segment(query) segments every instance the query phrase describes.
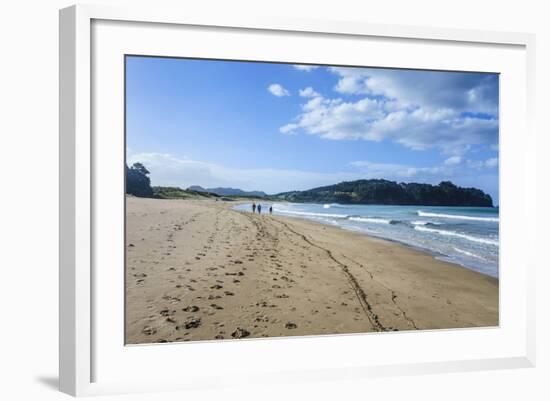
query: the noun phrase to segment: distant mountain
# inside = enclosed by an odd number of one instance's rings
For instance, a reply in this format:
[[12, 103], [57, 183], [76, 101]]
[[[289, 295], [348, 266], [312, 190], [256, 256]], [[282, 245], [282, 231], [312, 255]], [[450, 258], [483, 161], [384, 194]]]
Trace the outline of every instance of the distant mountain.
[[222, 196], [239, 196], [260, 197], [264, 197], [268, 195], [261, 191], [245, 191], [240, 189], [234, 188], [216, 187], [218, 188], [204, 188], [198, 185], [195, 185], [188, 187], [188, 190], [199, 192], [204, 192], [213, 193]]
[[476, 188], [461, 188], [448, 181], [444, 181], [437, 185], [413, 183], [399, 183], [382, 179], [369, 179], [344, 182], [338, 184], [315, 188], [303, 191], [294, 191], [276, 194], [271, 197], [279, 200], [293, 202], [331, 203], [354, 204], [416, 205], [433, 206], [464, 206], [493, 207], [493, 202], [491, 196]]
[[193, 185], [187, 188], [188, 191], [205, 192], [209, 192], [206, 189], [200, 186], [196, 185]]

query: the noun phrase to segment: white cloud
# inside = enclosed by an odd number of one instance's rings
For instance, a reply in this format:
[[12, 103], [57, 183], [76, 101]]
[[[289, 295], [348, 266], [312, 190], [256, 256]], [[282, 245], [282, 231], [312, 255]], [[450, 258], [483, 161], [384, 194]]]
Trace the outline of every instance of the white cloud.
[[444, 161], [444, 164], [449, 166], [452, 165], [456, 165], [461, 163], [462, 159], [460, 156], [451, 156]]
[[261, 190], [271, 194], [293, 190], [303, 190], [336, 183], [347, 180], [353, 180], [364, 178], [364, 174], [357, 172], [320, 173], [307, 171], [284, 169], [246, 169], [230, 168], [216, 164], [178, 158], [170, 154], [158, 153], [135, 153], [128, 156], [128, 163], [142, 162], [150, 172], [151, 183], [155, 186], [175, 186], [186, 188], [192, 185], [199, 185], [205, 187], [237, 187], [244, 190]]
[[339, 78], [334, 90], [343, 94], [354, 95], [360, 95], [383, 96], [389, 99], [397, 99], [403, 107], [415, 107], [443, 109], [448, 108], [458, 112], [465, 112], [484, 113], [492, 115], [498, 115], [498, 76], [476, 73], [455, 73], [431, 71], [400, 70], [338, 67], [332, 67], [328, 69]]
[[[332, 140], [355, 140], [380, 141], [387, 139], [413, 150], [440, 149], [444, 154], [457, 155], [462, 154], [474, 145], [491, 143], [497, 135], [498, 127], [498, 120], [462, 116], [451, 108], [403, 107], [399, 100], [391, 99], [365, 97], [358, 100], [345, 101], [340, 98], [329, 99], [317, 94], [302, 105], [302, 110], [293, 123], [281, 127], [280, 131], [287, 134], [296, 132], [300, 129], [309, 134]], [[312, 89], [308, 93], [316, 92]]]
[[498, 167], [499, 163], [499, 158], [497, 157], [493, 157], [495, 158], [490, 158], [486, 160], [467, 160], [466, 164], [467, 163], [468, 167], [475, 169], [492, 168]]
[[308, 87], [299, 91], [299, 95], [302, 97], [317, 97], [321, 95], [318, 93], [310, 87]]
[[329, 69], [338, 79], [334, 89], [345, 97], [330, 98], [322, 96], [310, 87], [300, 90], [300, 96], [310, 99], [302, 107], [302, 112], [290, 123], [280, 128], [281, 133], [290, 134], [300, 131], [332, 140], [358, 140], [377, 141], [388, 140], [414, 150], [438, 149], [444, 154], [451, 156], [463, 155], [474, 146], [482, 145], [494, 150], [498, 145], [498, 79], [497, 75], [425, 71], [331, 67]]
[[272, 95], [279, 97], [290, 96], [290, 92], [284, 88], [284, 87], [277, 83], [272, 83], [274, 84], [269, 85], [268, 90]]
[[414, 177], [421, 177], [425, 179], [432, 176], [438, 180], [440, 180], [442, 176], [451, 176], [454, 170], [448, 169], [443, 166], [419, 167], [401, 164], [385, 163], [375, 163], [367, 161], [354, 161], [349, 164], [357, 168], [368, 178], [383, 178], [393, 180], [399, 180], [414, 179]]
[[467, 160], [466, 163], [468, 167], [475, 169], [480, 169], [484, 167], [485, 165], [486, 164], [482, 161], [476, 160]]
[[297, 64], [292, 66], [298, 70], [308, 72], [314, 70], [318, 68], [318, 66], [311, 65], [307, 65]]
[[355, 161], [349, 164], [362, 173], [365, 178], [382, 178], [395, 181], [414, 182], [437, 184], [444, 180], [449, 180], [459, 186], [468, 187], [484, 188], [485, 190], [498, 195], [498, 178], [487, 163], [482, 161], [476, 162], [470, 160], [464, 165], [456, 163], [451, 165], [445, 161], [440, 165], [420, 167], [403, 164], [385, 163], [375, 163], [364, 160], [362, 161]]
[[294, 135], [297, 133], [296, 130], [298, 127], [298, 125], [296, 124], [290, 123], [286, 125], [279, 128], [279, 131], [284, 134], [290, 135]]
[[497, 167], [499, 164], [499, 159], [495, 157], [496, 158], [491, 158], [485, 161], [485, 166], [491, 168]]

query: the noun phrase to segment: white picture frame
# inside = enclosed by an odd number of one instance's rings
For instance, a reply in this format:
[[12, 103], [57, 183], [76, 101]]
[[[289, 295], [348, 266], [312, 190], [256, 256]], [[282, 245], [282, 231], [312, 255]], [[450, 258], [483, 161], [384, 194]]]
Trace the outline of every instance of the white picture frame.
[[[169, 10], [157, 8], [113, 8], [106, 6], [79, 5], [60, 10], [60, 391], [76, 396], [100, 394], [201, 388], [281, 381], [310, 381], [351, 377], [356, 379], [379, 376], [535, 366], [534, 275], [536, 260], [531, 257], [518, 258], [518, 254], [535, 255], [528, 252], [533, 240], [536, 209], [526, 201], [536, 198], [535, 135], [532, 124], [534, 107], [534, 36], [529, 34], [369, 24], [365, 22], [301, 20], [286, 18], [218, 16], [188, 13], [185, 9]], [[405, 42], [412, 46], [436, 47], [442, 51], [449, 45], [458, 53], [477, 49], [482, 54], [488, 48], [495, 49], [495, 57], [484, 65], [484, 71], [498, 72], [509, 71], [510, 86], [501, 93], [501, 106], [511, 114], [502, 116], [501, 138], [506, 145], [502, 149], [501, 184], [504, 179], [521, 185], [524, 191], [503, 191], [501, 260], [520, 267], [501, 278], [501, 326], [495, 329], [465, 330], [375, 335], [334, 336], [240, 341], [216, 343], [157, 345], [137, 348], [105, 344], [105, 332], [120, 315], [105, 316], [95, 297], [98, 290], [111, 302], [119, 300], [121, 290], [105, 286], [105, 276], [93, 273], [97, 263], [109, 257], [108, 251], [98, 252], [97, 239], [102, 236], [104, 213], [97, 193], [107, 193], [100, 186], [115, 188], [120, 182], [115, 174], [112, 182], [105, 184], [97, 160], [105, 155], [106, 165], [117, 158], [115, 145], [112, 155], [107, 154], [105, 141], [94, 138], [94, 128], [102, 125], [96, 118], [103, 118], [96, 98], [106, 95], [99, 89], [93, 87], [95, 78], [120, 58], [145, 29], [150, 31], [136, 49], [157, 55], [172, 54], [177, 45], [168, 43], [155, 51], [159, 38], [185, 31], [186, 27], [194, 28], [199, 36], [212, 30], [214, 38], [233, 33], [248, 35], [261, 34], [275, 43], [283, 35], [327, 42], [336, 37], [342, 40], [383, 40], [386, 44]], [[240, 381], [231, 376], [231, 370], [240, 368], [230, 364], [210, 374], [200, 367], [165, 379], [132, 376], [132, 369], [121, 369], [121, 363], [134, 364], [143, 358], [168, 359], [172, 353], [169, 347], [192, 358], [210, 352], [226, 353], [227, 358], [237, 358], [269, 348], [252, 371], [247, 371]], [[357, 346], [369, 341], [382, 350], [390, 341], [397, 347], [417, 348], [427, 344], [444, 345], [446, 341], [456, 341], [456, 352], [461, 352], [460, 343], [494, 344], [494, 348], [477, 349], [461, 357], [444, 355], [423, 359], [412, 353], [404, 358], [373, 357], [371, 361], [361, 361], [360, 355], [338, 360], [338, 351], [350, 344]], [[276, 357], [285, 351], [311, 358], [310, 363], [298, 363], [288, 371]], [[437, 66], [427, 57], [425, 61], [415, 61], [418, 68], [452, 69], [452, 60], [442, 61]], [[398, 63], [407, 54], [396, 54], [382, 64]], [[329, 63], [331, 54], [324, 59], [293, 59], [287, 61], [315, 61]], [[521, 143], [509, 133], [512, 129], [523, 131]], [[108, 364], [113, 367], [109, 375], [101, 372]], [[117, 96], [112, 97], [115, 107], [122, 107]], [[514, 308], [507, 301], [512, 295], [516, 298]], [[513, 88], [519, 98], [509, 99]], [[456, 69], [467, 69], [467, 65], [455, 65]], [[112, 76], [119, 81], [122, 70]], [[120, 83], [106, 78], [113, 87]], [[321, 349], [325, 357], [315, 359]], [[116, 128], [120, 121], [109, 121]], [[115, 370], [128, 373], [116, 375]], [[271, 56], [278, 60], [284, 55]]]

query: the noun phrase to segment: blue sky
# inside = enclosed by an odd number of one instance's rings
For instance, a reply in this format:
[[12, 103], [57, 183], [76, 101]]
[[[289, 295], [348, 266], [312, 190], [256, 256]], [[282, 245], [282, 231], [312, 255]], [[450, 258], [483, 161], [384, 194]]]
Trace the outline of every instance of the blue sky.
[[151, 172], [152, 184], [185, 187], [198, 184], [204, 187], [228, 186], [271, 193], [302, 189], [362, 178], [384, 178], [397, 181], [437, 183], [449, 179], [458, 185], [478, 187], [489, 193], [498, 205], [498, 75], [492, 74], [335, 67], [318, 67], [283, 64], [143, 57], [127, 57], [127, 150], [129, 162], [141, 161]]

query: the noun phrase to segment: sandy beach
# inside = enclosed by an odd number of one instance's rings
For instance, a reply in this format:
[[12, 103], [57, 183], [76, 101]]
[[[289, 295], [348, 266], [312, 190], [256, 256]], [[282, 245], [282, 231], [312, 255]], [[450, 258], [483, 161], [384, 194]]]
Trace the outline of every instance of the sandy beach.
[[265, 337], [494, 326], [498, 325], [498, 280], [453, 264], [435, 259], [432, 255], [392, 242], [300, 219], [254, 214], [232, 210], [235, 203], [209, 200], [164, 200], [127, 197], [126, 338], [127, 344]]

